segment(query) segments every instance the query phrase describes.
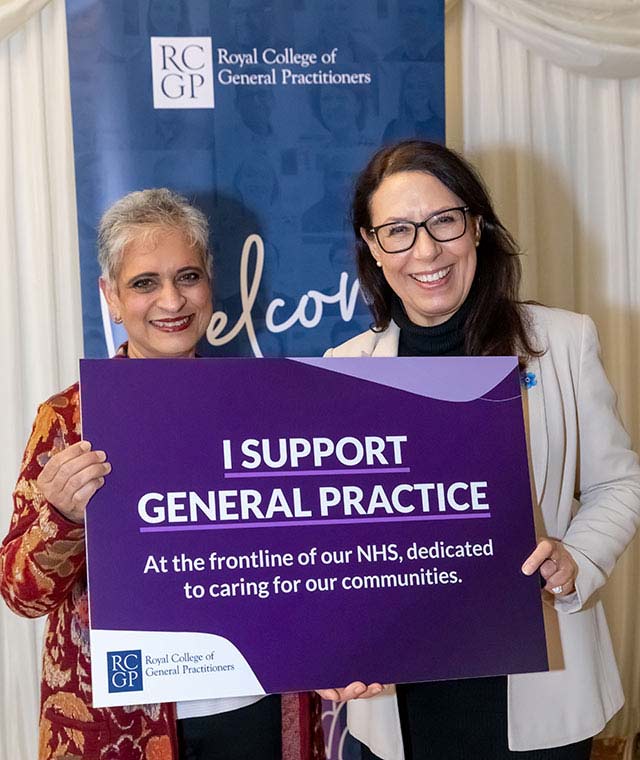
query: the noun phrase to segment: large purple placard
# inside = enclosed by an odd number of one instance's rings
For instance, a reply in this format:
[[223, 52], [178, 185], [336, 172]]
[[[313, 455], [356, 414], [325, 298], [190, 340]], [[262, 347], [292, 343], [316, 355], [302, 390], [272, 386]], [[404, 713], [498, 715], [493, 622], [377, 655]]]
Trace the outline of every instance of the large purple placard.
[[304, 690], [364, 681], [403, 682], [546, 670], [547, 662], [538, 578], [524, 576], [519, 569], [535, 542], [518, 367], [516, 358], [255, 359], [149, 360], [91, 360], [80, 362], [83, 436], [108, 453], [113, 471], [86, 511], [94, 702], [98, 706]]

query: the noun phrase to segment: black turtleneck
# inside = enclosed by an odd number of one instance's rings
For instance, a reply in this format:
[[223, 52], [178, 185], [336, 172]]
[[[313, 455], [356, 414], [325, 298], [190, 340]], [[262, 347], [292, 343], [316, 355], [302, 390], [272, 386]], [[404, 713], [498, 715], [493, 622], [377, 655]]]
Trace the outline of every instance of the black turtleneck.
[[471, 307], [471, 299], [467, 298], [459, 310], [443, 323], [432, 327], [425, 327], [419, 326], [410, 321], [401, 302], [398, 298], [394, 298], [391, 310], [392, 319], [400, 328], [398, 356], [465, 356], [464, 337], [464, 329]]
[[[507, 676], [487, 677], [400, 685], [396, 687], [405, 751], [412, 760], [430, 760], [467, 756], [461, 748], [474, 747], [474, 757], [491, 758], [497, 760], [513, 756], [507, 746]], [[458, 311], [442, 324], [431, 327], [419, 326], [410, 321], [400, 300], [396, 296], [392, 302], [391, 317], [400, 329], [398, 355], [431, 357], [444, 356], [467, 356], [464, 345], [465, 327], [473, 302], [471, 294]], [[363, 757], [379, 760], [375, 755], [363, 753]], [[574, 759], [583, 755], [567, 755]]]

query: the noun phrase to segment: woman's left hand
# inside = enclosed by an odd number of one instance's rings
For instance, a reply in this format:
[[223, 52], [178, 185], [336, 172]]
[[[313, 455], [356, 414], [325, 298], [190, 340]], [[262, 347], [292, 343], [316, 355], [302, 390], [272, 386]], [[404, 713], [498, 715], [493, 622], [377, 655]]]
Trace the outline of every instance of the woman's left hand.
[[539, 539], [536, 549], [526, 560], [522, 566], [522, 572], [526, 575], [532, 575], [537, 569], [546, 582], [544, 589], [556, 596], [565, 596], [575, 592], [575, 582], [578, 572], [578, 566], [571, 555], [560, 541], [547, 537]]
[[365, 699], [377, 696], [384, 691], [388, 691], [390, 685], [383, 685], [379, 683], [367, 684], [355, 681], [343, 688], [332, 688], [315, 690], [321, 698], [329, 701], [340, 702], [344, 702], [356, 699]]

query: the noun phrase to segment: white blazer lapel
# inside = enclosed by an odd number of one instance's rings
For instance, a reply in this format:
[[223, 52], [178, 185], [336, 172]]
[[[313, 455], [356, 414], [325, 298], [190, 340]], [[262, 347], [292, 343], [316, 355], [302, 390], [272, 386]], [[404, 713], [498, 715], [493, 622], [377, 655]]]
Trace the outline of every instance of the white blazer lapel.
[[531, 359], [523, 376], [523, 387], [522, 391], [525, 422], [534, 492], [534, 497], [538, 506], [542, 502], [546, 483], [548, 460], [548, 430], [544, 392], [544, 386], [539, 357]]
[[390, 357], [397, 356], [398, 352], [399, 336], [400, 331], [397, 325], [392, 320], [385, 331], [378, 333], [378, 340], [376, 341], [370, 356], [377, 357]]

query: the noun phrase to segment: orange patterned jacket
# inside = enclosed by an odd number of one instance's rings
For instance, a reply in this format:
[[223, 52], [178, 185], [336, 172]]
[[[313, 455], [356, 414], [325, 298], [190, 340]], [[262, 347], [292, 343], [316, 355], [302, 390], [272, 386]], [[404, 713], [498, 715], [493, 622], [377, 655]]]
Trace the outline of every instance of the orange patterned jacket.
[[[78, 388], [77, 383], [40, 405], [24, 457], [14, 496], [14, 510], [9, 531], [0, 548], [0, 591], [10, 608], [17, 614], [33, 618], [47, 614], [43, 657], [39, 746], [39, 760], [178, 760], [174, 704], [160, 704], [107, 708], [92, 708], [91, 697], [88, 607], [85, 561], [84, 527], [69, 521], [43, 498], [35, 483], [40, 471], [53, 454], [80, 440], [80, 416]], [[319, 698], [314, 693], [282, 695], [282, 734], [283, 760], [324, 760]]]

